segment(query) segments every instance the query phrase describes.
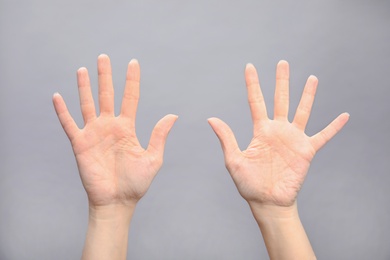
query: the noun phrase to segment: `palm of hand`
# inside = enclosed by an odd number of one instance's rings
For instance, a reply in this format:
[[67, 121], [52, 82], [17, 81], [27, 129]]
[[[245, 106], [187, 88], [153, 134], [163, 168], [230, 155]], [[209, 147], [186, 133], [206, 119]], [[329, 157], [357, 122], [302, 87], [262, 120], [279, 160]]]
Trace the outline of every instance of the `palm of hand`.
[[236, 183], [241, 195], [248, 200], [274, 204], [281, 206], [291, 206], [295, 200], [304, 180], [312, 159], [315, 154], [315, 150], [311, 144], [309, 138], [301, 131], [287, 121], [281, 121], [269, 120], [259, 131], [258, 135], [254, 137], [246, 150], [242, 151], [240, 164], [230, 170], [232, 176]]
[[64, 101], [59, 94], [54, 94], [53, 101], [58, 117], [72, 145], [83, 184], [88, 196], [90, 204], [94, 206], [100, 206], [112, 204], [123, 204], [136, 202], [145, 194], [158, 170], [162, 164], [164, 147], [167, 136], [177, 117], [173, 115], [167, 115], [158, 122], [154, 128], [147, 149], [141, 147], [135, 133], [135, 119], [139, 96], [139, 89], [140, 71], [138, 61], [132, 60], [129, 64], [127, 74], [125, 91], [123, 97], [120, 116], [114, 116], [114, 93], [112, 82], [111, 66], [108, 56], [100, 55], [98, 61], [100, 114], [97, 118], [89, 81], [88, 72], [84, 67], [78, 71], [78, 79], [80, 103], [85, 125], [83, 129], [79, 129], [69, 113]]
[[108, 204], [113, 202], [118, 203], [131, 200], [138, 200], [144, 195], [161, 165], [161, 164], [146, 154], [146, 150], [141, 147], [133, 131], [129, 129], [130, 122], [121, 118], [110, 117], [106, 118], [102, 117], [86, 125], [80, 134], [73, 139], [72, 144], [79, 169], [81, 178], [90, 200], [95, 205], [101, 205]]
[[312, 159], [317, 151], [324, 145], [345, 125], [349, 117], [347, 113], [342, 114], [338, 117], [324, 129], [315, 135], [310, 137], [306, 135], [304, 131], [310, 115], [318, 81], [314, 76], [309, 77], [292, 124], [288, 121], [289, 91], [289, 68], [287, 62], [282, 61], [277, 65], [274, 113], [274, 120], [268, 118], [266, 108], [258, 80], [257, 73], [253, 65], [248, 64], [245, 72], [248, 96], [254, 127], [254, 137], [246, 150], [240, 151], [233, 133], [227, 124], [216, 118], [210, 118], [209, 123], [217, 135], [221, 143], [225, 158], [225, 164], [243, 198], [250, 202], [280, 206], [290, 206], [294, 203], [304, 181]]

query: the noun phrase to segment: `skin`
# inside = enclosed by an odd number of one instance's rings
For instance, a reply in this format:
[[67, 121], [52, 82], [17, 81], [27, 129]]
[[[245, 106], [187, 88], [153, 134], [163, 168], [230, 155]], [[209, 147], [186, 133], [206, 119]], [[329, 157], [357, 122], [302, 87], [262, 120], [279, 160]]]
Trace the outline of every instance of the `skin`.
[[245, 71], [245, 77], [249, 103], [253, 122], [253, 137], [246, 150], [241, 151], [232, 131], [228, 125], [218, 118], [210, 118], [208, 121], [221, 143], [226, 166], [241, 196], [247, 201], [258, 224], [262, 233], [269, 255], [271, 259], [315, 259], [315, 255], [299, 218], [296, 199], [306, 176], [311, 162], [317, 151], [327, 143], [333, 136], [339, 132], [349, 119], [349, 114], [344, 113], [339, 116], [320, 132], [312, 136], [307, 136], [304, 131], [308, 122], [318, 83], [316, 76], [310, 76], [307, 81], [293, 121], [288, 122], [289, 102], [289, 64], [285, 61], [280, 61], [277, 66], [276, 73], [276, 84], [274, 102], [274, 116], [272, 120], [268, 117], [256, 70], [252, 64], [247, 65]]
[[110, 60], [107, 55], [102, 54], [98, 58], [99, 106], [101, 114], [97, 115], [91, 89], [87, 68], [80, 68], [77, 72], [77, 77], [81, 111], [84, 119], [84, 126], [81, 130], [76, 124], [70, 114], [62, 97], [57, 92], [53, 97], [53, 103], [60, 122], [71, 143], [78, 167], [82, 182], [87, 194], [89, 203], [89, 225], [82, 259], [126, 259], [128, 235], [130, 221], [137, 203], [147, 191], [163, 162], [163, 155], [165, 143], [169, 132], [177, 118], [177, 115], [167, 115], [158, 122], [154, 128], [147, 149], [142, 148], [136, 136], [135, 126], [136, 112], [139, 99], [140, 71], [138, 61], [132, 59], [128, 65], [125, 87], [120, 114], [115, 117], [114, 110], [114, 92]]
[[[99, 103], [100, 114], [97, 115], [93, 99], [87, 70], [81, 67], [77, 73], [81, 110], [84, 120], [84, 127], [79, 129], [71, 116], [63, 99], [58, 93], [53, 96], [53, 103], [60, 122], [72, 145], [83, 185], [87, 193], [89, 204], [89, 224], [82, 259], [126, 259], [128, 235], [131, 219], [138, 201], [143, 197], [162, 164], [164, 147], [169, 132], [178, 116], [168, 115], [161, 119], [153, 129], [149, 144], [146, 149], [141, 147], [135, 133], [135, 119], [139, 96], [140, 69], [137, 60], [129, 62], [120, 115], [114, 116], [114, 94], [110, 61], [107, 55], [100, 55], [98, 59]], [[260, 228], [271, 259], [315, 259], [314, 253], [300, 220], [297, 208], [296, 198], [306, 176], [311, 161], [318, 150], [324, 145], [345, 125], [349, 117], [347, 113], [342, 114], [316, 135], [309, 137], [304, 133], [314, 99], [318, 81], [313, 75], [309, 77], [292, 124], [287, 119], [289, 104], [289, 68], [287, 62], [282, 61], [277, 65], [274, 119], [268, 118], [256, 71], [253, 65], [248, 64], [245, 71], [245, 76], [254, 127], [254, 136], [247, 149], [242, 152], [238, 147], [234, 134], [224, 122], [216, 118], [210, 118], [208, 121], [220, 140], [225, 157], [226, 166], [243, 198], [247, 201]]]

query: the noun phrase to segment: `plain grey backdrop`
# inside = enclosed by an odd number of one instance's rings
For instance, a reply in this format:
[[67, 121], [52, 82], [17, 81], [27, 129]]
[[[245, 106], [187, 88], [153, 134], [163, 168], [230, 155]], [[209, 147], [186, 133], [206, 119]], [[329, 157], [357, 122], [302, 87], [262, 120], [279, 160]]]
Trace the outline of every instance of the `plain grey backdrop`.
[[137, 122], [137, 133], [142, 144], [146, 147], [153, 126], [165, 114], [174, 113], [180, 116], [169, 137], [165, 152], [165, 163], [146, 195], [138, 205], [130, 229], [128, 259], [268, 259], [267, 253], [259, 230], [245, 201], [241, 198], [225, 168], [219, 142], [206, 121], [211, 116], [220, 117], [231, 126], [243, 150], [252, 138], [252, 126], [243, 75], [245, 64], [251, 62], [257, 67], [270, 116], [272, 116], [275, 67], [280, 58], [289, 61], [291, 70], [291, 96], [290, 117], [294, 113], [307, 77], [312, 73], [319, 78], [319, 88], [307, 133], [311, 135], [319, 131], [341, 112], [350, 112], [350, 123], [315, 157], [298, 200], [301, 218], [319, 259], [390, 259], [390, 158], [389, 85], [390, 63], [390, 3], [386, 1], [262, 1], [256, 0], [228, 1], [197, 0], [187, 1], [130, 1], [120, 0], [54, 1], [48, 0], [26, 1], [0, 0], [0, 7], [0, 159], [0, 259], [77, 259], [81, 256], [87, 225], [87, 202], [70, 145], [55, 115], [51, 99], [54, 92], [60, 91], [79, 126], [83, 126], [79, 105], [76, 81], [76, 70], [83, 65], [89, 69], [96, 102], [97, 84], [96, 62], [98, 54], [105, 53], [111, 57], [118, 110], [122, 94], [127, 62], [136, 57], [141, 63], [141, 94]]

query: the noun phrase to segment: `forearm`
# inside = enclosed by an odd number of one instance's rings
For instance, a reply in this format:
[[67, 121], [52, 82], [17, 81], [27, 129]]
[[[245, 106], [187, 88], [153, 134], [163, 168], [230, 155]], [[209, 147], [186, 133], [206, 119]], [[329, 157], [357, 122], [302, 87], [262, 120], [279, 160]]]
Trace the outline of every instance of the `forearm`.
[[113, 260], [126, 259], [128, 243], [128, 233], [131, 219], [135, 208], [135, 204], [133, 205], [115, 205], [95, 207], [89, 207], [89, 220], [87, 234], [82, 257], [83, 260], [95, 259], [104, 260], [108, 259]]
[[270, 259], [316, 259], [316, 257], [310, 243], [299, 217], [298, 211], [296, 203], [290, 207], [281, 207], [269, 205], [261, 205], [253, 203], [249, 203], [253, 214], [260, 228]]

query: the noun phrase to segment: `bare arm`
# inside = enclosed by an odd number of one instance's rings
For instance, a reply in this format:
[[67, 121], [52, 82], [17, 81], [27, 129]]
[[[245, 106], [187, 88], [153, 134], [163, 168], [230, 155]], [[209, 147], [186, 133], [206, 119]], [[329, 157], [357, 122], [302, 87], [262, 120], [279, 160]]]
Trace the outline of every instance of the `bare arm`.
[[226, 166], [239, 192], [249, 205], [262, 233], [269, 254], [271, 259], [315, 259], [315, 255], [299, 218], [296, 199], [305, 178], [311, 162], [317, 151], [331, 139], [345, 124], [349, 118], [348, 114], [344, 113], [339, 116], [323, 130], [311, 137], [306, 135], [304, 131], [309, 118], [318, 82], [317, 77], [309, 76], [301, 100], [292, 123], [288, 122], [289, 98], [289, 64], [285, 61], [280, 61], [277, 67], [274, 112], [274, 118], [269, 120], [256, 69], [249, 63], [245, 71], [245, 77], [253, 123], [253, 137], [247, 149], [242, 152], [239, 148], [233, 133], [229, 126], [221, 120], [216, 118], [210, 118], [209, 123], [220, 140], [224, 154]]
[[114, 115], [114, 92], [110, 61], [108, 55], [100, 55], [98, 59], [99, 101], [100, 113], [97, 117], [87, 70], [83, 68], [79, 69], [77, 74], [81, 109], [85, 124], [84, 128], [79, 129], [69, 113], [64, 101], [58, 93], [53, 96], [53, 103], [60, 122], [70, 141], [75, 155], [81, 179], [88, 196], [89, 206], [89, 223], [82, 259], [126, 259], [128, 235], [128, 231], [133, 213], [139, 199], [145, 194], [163, 162], [163, 154], [166, 138], [178, 116], [172, 115], [167, 115], [157, 123], [152, 133], [147, 149], [142, 148], [136, 136], [135, 129], [135, 119], [139, 96], [140, 67], [137, 61], [133, 60], [129, 63], [126, 78], [126, 84], [119, 117]]

